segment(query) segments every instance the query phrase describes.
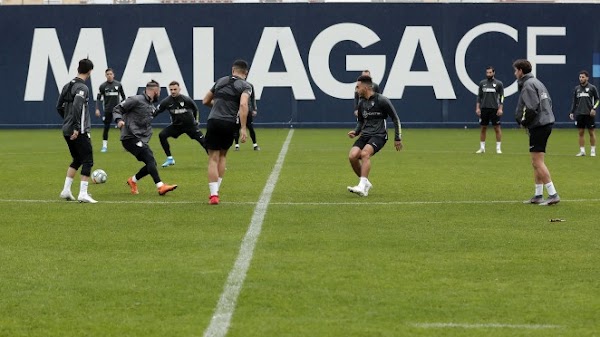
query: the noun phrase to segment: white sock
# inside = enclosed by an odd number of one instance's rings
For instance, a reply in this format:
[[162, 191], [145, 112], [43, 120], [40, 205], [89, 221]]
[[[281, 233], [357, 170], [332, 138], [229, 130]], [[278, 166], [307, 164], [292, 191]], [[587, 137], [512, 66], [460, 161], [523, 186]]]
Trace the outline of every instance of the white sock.
[[67, 177], [66, 176], [63, 190], [66, 191], [70, 191], [73, 182], [73, 178]]
[[235, 147], [238, 148], [240, 147], [239, 144], [235, 144]]
[[87, 195], [88, 193], [88, 181], [81, 181], [80, 184], [80, 195]]
[[167, 159], [171, 159], [172, 161], [173, 157], [174, 156], [167, 156]]
[[132, 175], [132, 180], [134, 183], [138, 183], [136, 182], [138, 181], [135, 175], [133, 177]]
[[358, 186], [362, 188], [364, 188], [365, 187], [368, 180], [367, 177], [360, 177], [359, 183]]
[[496, 147], [497, 149], [501, 149], [501, 142], [496, 142]]
[[103, 140], [103, 147], [105, 147], [106, 149], [108, 141], [107, 140]]
[[259, 145], [256, 143], [254, 143], [253, 146], [256, 147]]
[[209, 187], [210, 193], [211, 196], [216, 195], [218, 195], [219, 185], [219, 183], [217, 182], [210, 182], [208, 183]]
[[585, 147], [580, 147], [580, 153], [585, 153]]
[[535, 194], [533, 195], [538, 196], [544, 195], [543, 194], [543, 189], [544, 185], [542, 184], [535, 184]]
[[156, 187], [159, 188], [163, 186], [164, 184], [162, 181], [157, 183], [156, 182]]
[[550, 183], [545, 184], [545, 186], [547, 190], [549, 195], [555, 195], [557, 192], [552, 182], [548, 182]]
[[480, 142], [480, 149], [485, 150], [485, 141], [481, 141], [483, 142]]
[[596, 150], [596, 146], [591, 146], [591, 153], [595, 153]]
[[219, 177], [217, 181], [218, 185], [218, 191], [220, 188], [220, 186], [222, 182], [223, 178], [221, 177]]

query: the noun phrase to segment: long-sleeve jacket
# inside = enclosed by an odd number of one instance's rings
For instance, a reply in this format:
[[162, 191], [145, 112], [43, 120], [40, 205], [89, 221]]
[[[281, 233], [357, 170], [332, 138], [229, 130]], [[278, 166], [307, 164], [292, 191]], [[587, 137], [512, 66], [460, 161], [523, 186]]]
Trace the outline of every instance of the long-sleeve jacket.
[[598, 93], [597, 88], [593, 85], [588, 83], [584, 86], [580, 85], [576, 86], [573, 92], [573, 98], [570, 113], [576, 115], [590, 115], [590, 111], [597, 108], [600, 102]]
[[73, 134], [73, 131], [77, 130], [80, 134], [89, 133], [91, 126], [90, 115], [88, 106], [89, 94], [89, 90], [84, 81], [80, 78], [76, 77], [64, 86], [58, 99], [56, 106], [57, 110], [63, 119], [63, 123], [62, 127], [63, 135], [68, 136]]
[[172, 125], [181, 126], [188, 127], [197, 125], [199, 111], [197, 105], [190, 97], [181, 94], [176, 97], [170, 96], [160, 102], [155, 113], [157, 115], [166, 110], [168, 110], [170, 114]]
[[552, 100], [544, 84], [537, 79], [530, 73], [525, 75], [518, 80], [519, 96], [515, 116], [518, 123], [530, 129], [555, 123], [555, 117], [552, 110]]
[[150, 140], [153, 133], [151, 123], [155, 114], [156, 109], [149, 97], [145, 94], [140, 94], [128, 98], [115, 107], [113, 111], [113, 118], [115, 123], [119, 123], [119, 120], [123, 120], [125, 123], [121, 130], [121, 140], [132, 139], [137, 139], [147, 144]]
[[360, 99], [358, 107], [358, 116], [356, 128], [354, 129], [356, 135], [367, 136], [379, 136], [387, 139], [387, 125], [386, 120], [389, 116], [394, 123], [395, 131], [394, 135], [395, 141], [401, 141], [401, 126], [399, 118], [390, 100], [386, 97], [375, 92], [369, 99]]

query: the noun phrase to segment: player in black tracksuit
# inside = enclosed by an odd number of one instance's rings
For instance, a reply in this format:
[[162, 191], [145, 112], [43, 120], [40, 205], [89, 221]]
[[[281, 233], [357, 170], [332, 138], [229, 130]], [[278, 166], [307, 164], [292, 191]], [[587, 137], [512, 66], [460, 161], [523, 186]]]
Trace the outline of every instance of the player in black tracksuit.
[[[253, 143], [253, 149], [256, 151], [260, 151], [260, 148], [257, 143], [256, 134], [253, 125], [253, 119], [257, 114], [257, 107], [254, 88], [252, 84], [248, 82], [252, 89], [252, 93], [250, 97], [249, 104], [249, 111], [247, 117], [247, 121], [246, 125]], [[235, 151], [239, 151], [239, 129], [234, 136], [235, 146]]]
[[167, 158], [161, 167], [166, 167], [176, 164], [170, 150], [170, 146], [167, 139], [170, 137], [177, 138], [183, 133], [187, 134], [190, 138], [196, 140], [206, 151], [204, 135], [200, 129], [198, 119], [199, 110], [194, 101], [188, 96], [180, 94], [180, 86], [178, 82], [172, 81], [169, 85], [169, 90], [171, 95], [159, 103], [156, 112], [157, 115], [166, 110], [170, 111], [171, 124], [161, 131], [159, 135], [160, 141]]
[[576, 86], [573, 93], [573, 100], [569, 116], [571, 120], [574, 120], [579, 133], [579, 140], [580, 152], [575, 156], [585, 156], [585, 147], [584, 132], [586, 128], [588, 129], [591, 148], [591, 156], [596, 156], [595, 116], [596, 114], [596, 109], [600, 103], [598, 91], [596, 87], [589, 83], [589, 73], [584, 70], [579, 73], [579, 79], [580, 85]]
[[106, 68], [105, 74], [107, 81], [101, 84], [96, 101], [96, 108], [95, 113], [97, 117], [100, 117], [99, 102], [102, 98], [103, 100], [104, 116], [102, 117], [104, 125], [103, 136], [103, 144], [101, 152], [106, 152], [107, 150], [108, 136], [111, 123], [113, 119], [112, 113], [114, 108], [123, 100], [126, 98], [123, 88], [120, 82], [114, 79], [114, 73], [112, 68]]
[[93, 68], [93, 63], [88, 59], [83, 59], [79, 61], [78, 70], [78, 76], [63, 87], [56, 106], [57, 110], [63, 119], [62, 132], [72, 157], [72, 161], [68, 168], [64, 186], [62, 191], [60, 197], [69, 201], [74, 201], [75, 199], [71, 192], [71, 186], [78, 169], [81, 167], [81, 175], [80, 192], [77, 200], [81, 202], [90, 203], [97, 203], [87, 192], [89, 179], [93, 165], [93, 155], [90, 134], [91, 123], [88, 105], [89, 95], [89, 90], [85, 82], [89, 77]]
[[475, 152], [479, 154], [485, 153], [485, 143], [488, 124], [491, 122], [494, 128], [496, 136], [496, 152], [501, 155], [501, 140], [502, 136], [500, 119], [503, 113], [503, 108], [504, 92], [503, 83], [495, 78], [495, 71], [493, 67], [489, 66], [486, 69], [486, 78], [479, 83], [479, 89], [476, 106], [476, 113], [479, 118], [480, 126], [480, 149]]

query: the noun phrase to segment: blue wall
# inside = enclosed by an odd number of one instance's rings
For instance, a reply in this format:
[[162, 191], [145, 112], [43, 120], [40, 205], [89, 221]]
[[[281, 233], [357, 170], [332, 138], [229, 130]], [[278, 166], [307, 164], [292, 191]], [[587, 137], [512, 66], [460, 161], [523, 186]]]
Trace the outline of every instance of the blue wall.
[[[0, 6], [0, 73], [4, 82], [0, 91], [0, 127], [42, 127], [60, 124], [60, 120], [54, 108], [58, 93], [57, 78], [61, 85], [76, 74], [71, 59], [88, 55], [96, 65], [90, 85], [96, 95], [107, 65], [114, 68], [118, 79], [122, 79], [127, 95], [135, 94], [140, 86], [150, 78], [158, 78], [165, 87], [171, 79], [181, 79], [188, 93], [199, 102], [215, 79], [228, 74], [233, 60], [241, 57], [252, 63], [249, 80], [263, 89], [260, 94], [258, 123], [266, 125], [327, 126], [349, 125], [353, 123], [352, 106], [353, 83], [363, 68], [369, 68], [397, 109], [404, 126], [460, 126], [477, 121], [474, 114], [475, 96], [467, 87], [464, 78], [476, 83], [483, 79], [486, 65], [496, 66], [496, 76], [508, 86], [515, 82], [511, 62], [519, 58], [536, 59], [536, 76], [545, 82], [553, 99], [557, 121], [566, 125], [572, 90], [578, 83], [578, 70], [598, 70], [593, 76], [600, 76], [600, 39], [595, 21], [600, 13], [600, 6], [575, 4], [249, 4], [98, 6]], [[505, 100], [506, 122], [512, 122], [516, 98], [514, 94]], [[461, 40], [465, 51], [465, 62], [455, 62]], [[160, 116], [156, 123], [168, 123], [168, 116]], [[475, 36], [469, 45], [465, 44], [471, 34]], [[205, 121], [208, 108], [201, 108]], [[461, 77], [461, 63], [466, 70]], [[162, 98], [168, 94], [163, 88]]]

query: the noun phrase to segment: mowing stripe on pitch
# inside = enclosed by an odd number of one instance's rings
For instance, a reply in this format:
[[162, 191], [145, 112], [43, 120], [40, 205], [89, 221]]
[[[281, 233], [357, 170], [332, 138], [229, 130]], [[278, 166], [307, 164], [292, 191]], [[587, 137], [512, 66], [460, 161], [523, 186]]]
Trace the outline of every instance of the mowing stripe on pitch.
[[227, 334], [235, 308], [237, 299], [239, 295], [252, 259], [254, 250], [259, 236], [261, 232], [263, 221], [267, 211], [273, 191], [279, 177], [294, 131], [292, 128], [288, 134], [280, 152], [274, 167], [269, 177], [257, 203], [247, 232], [242, 242], [238, 256], [233, 267], [228, 276], [225, 286], [215, 310], [210, 323], [204, 333], [204, 337], [223, 337]]
[[557, 325], [541, 324], [514, 324], [492, 323], [471, 323], [473, 324], [465, 323], [416, 323], [412, 325], [420, 328], [452, 328], [475, 329], [502, 328], [517, 329], [529, 329], [533, 330], [546, 329], [552, 329], [563, 328], [564, 326]]

